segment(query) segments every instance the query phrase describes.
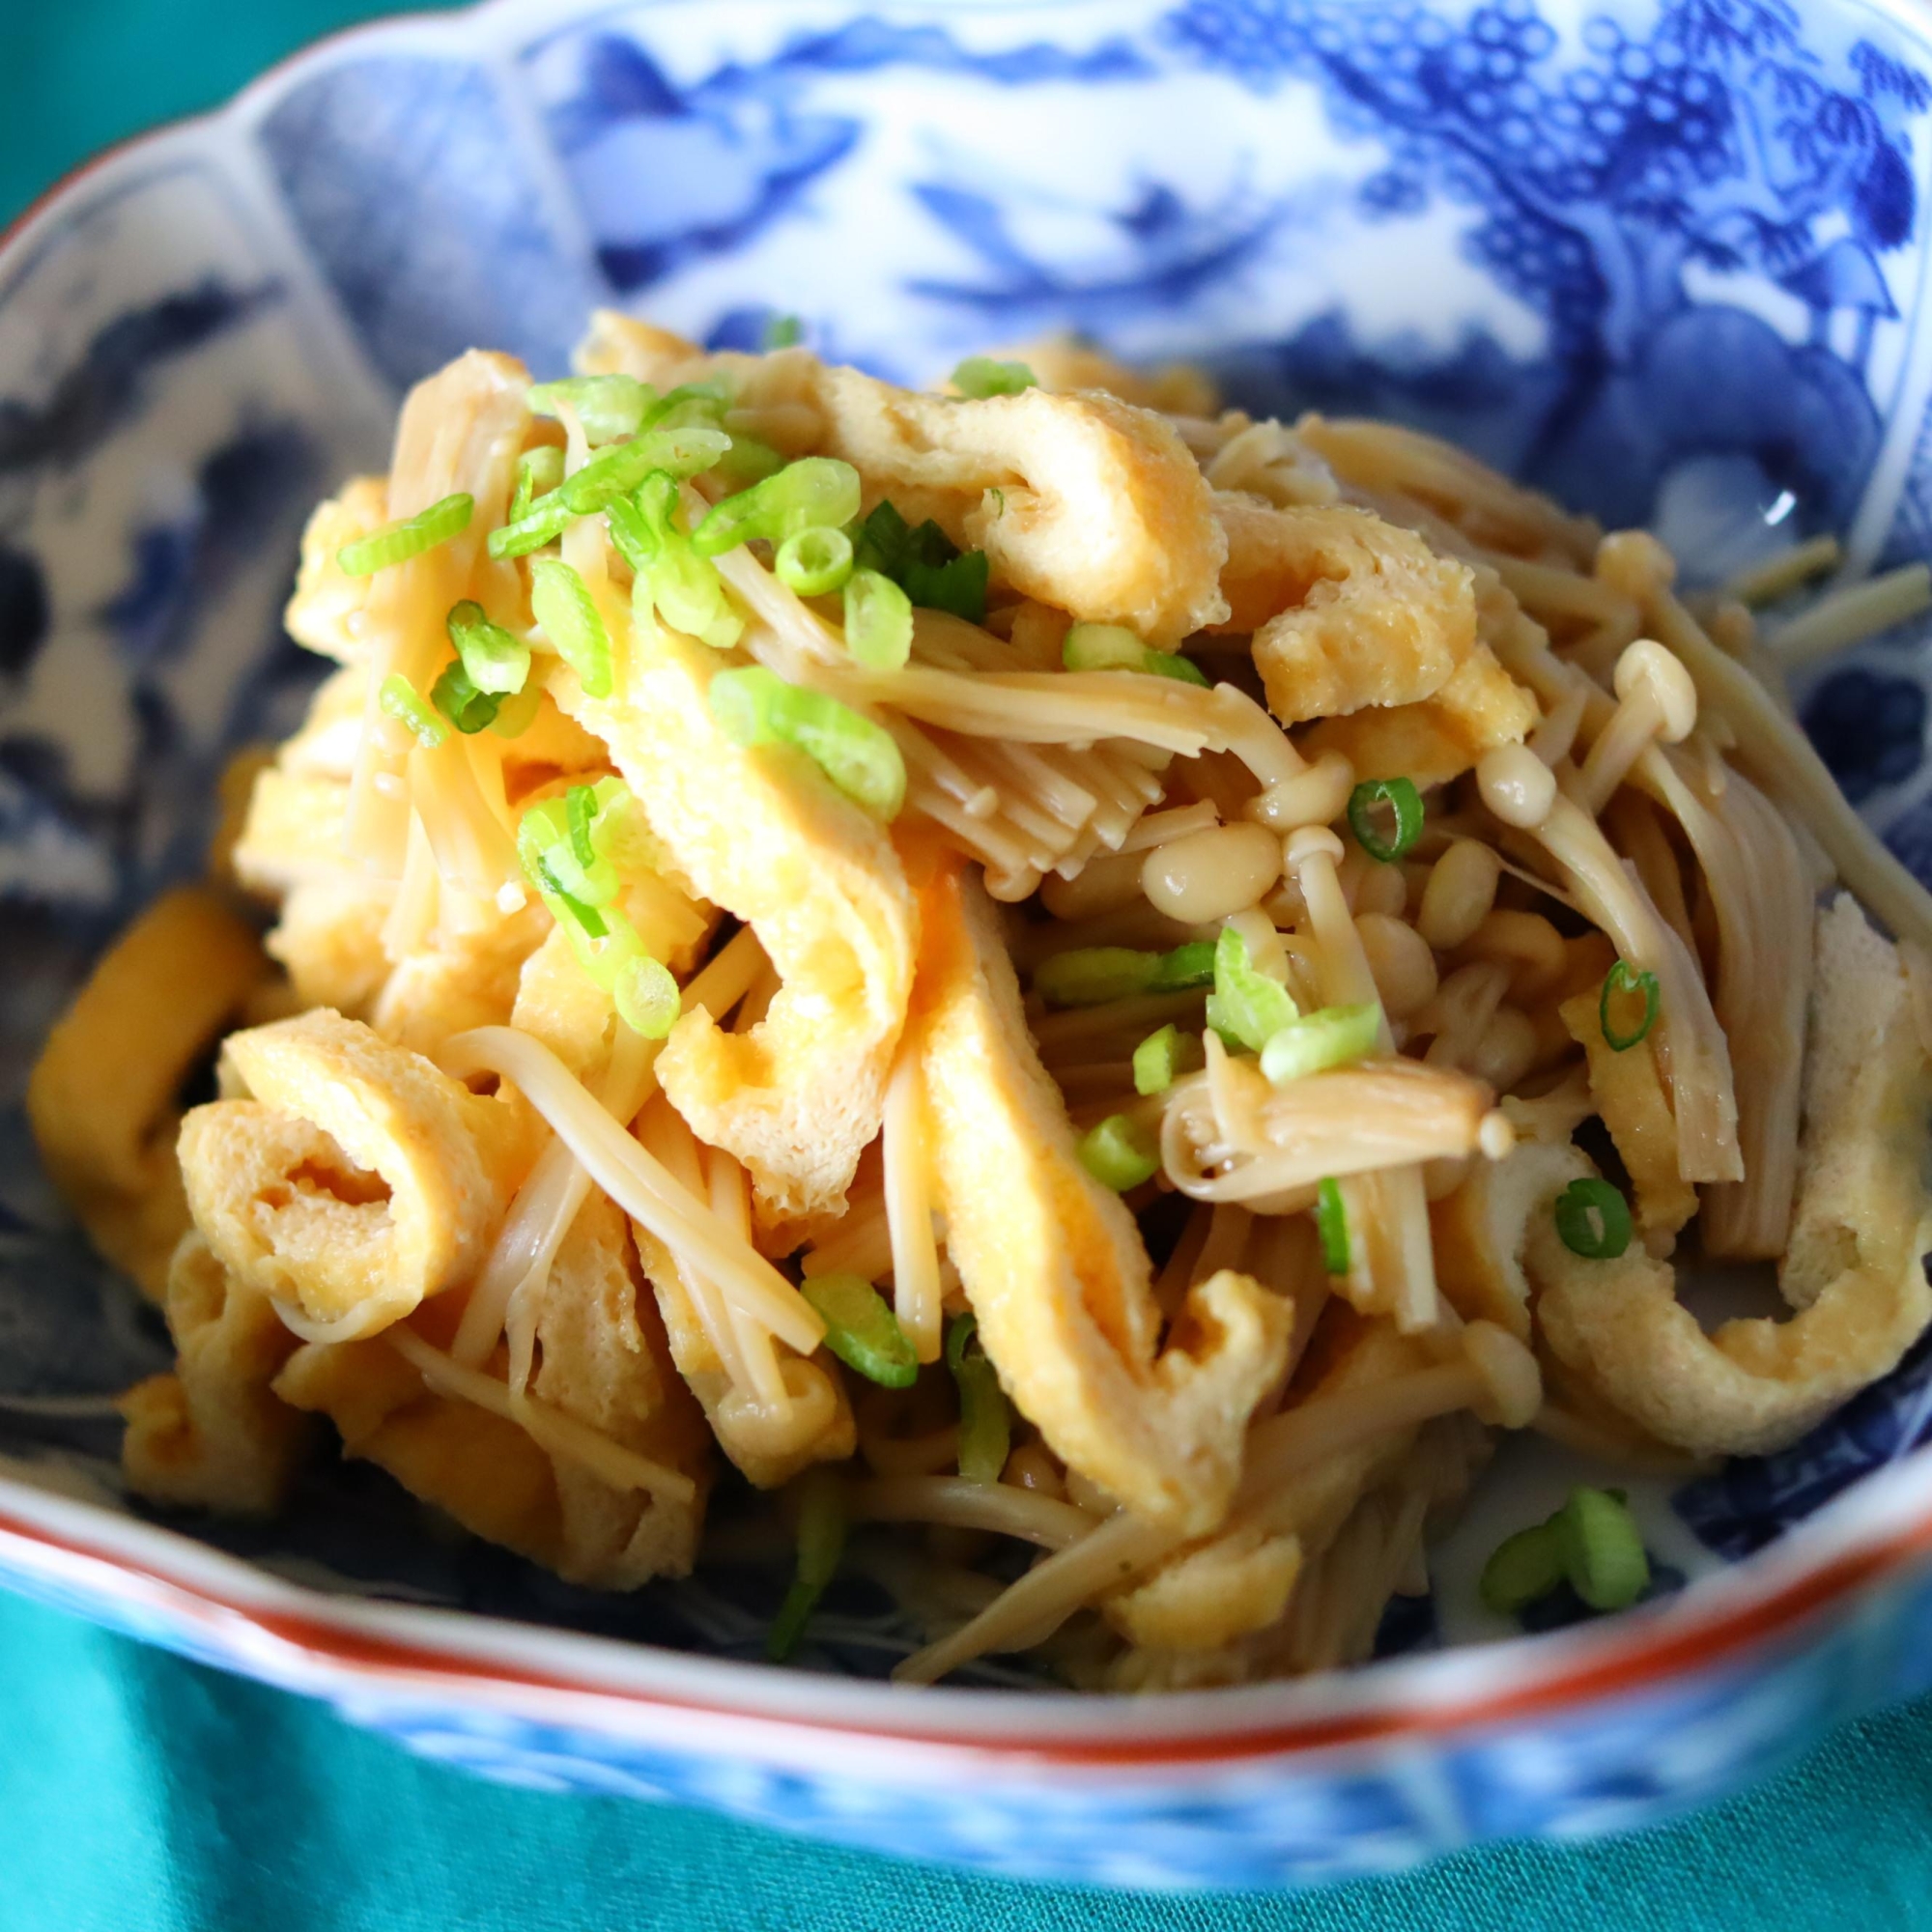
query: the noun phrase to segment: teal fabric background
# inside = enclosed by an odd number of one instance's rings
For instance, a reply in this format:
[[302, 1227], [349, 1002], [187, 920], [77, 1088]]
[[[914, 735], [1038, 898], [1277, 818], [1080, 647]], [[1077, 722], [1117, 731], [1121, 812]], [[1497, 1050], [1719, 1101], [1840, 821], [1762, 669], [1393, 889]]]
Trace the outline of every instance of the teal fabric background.
[[[680, 1932], [1273, 1932], [1644, 1926], [1650, 1932], [1695, 1928], [1932, 1927], [1932, 1701], [1855, 1726], [1765, 1790], [1681, 1826], [1612, 1844], [1570, 1850], [1523, 1846], [1466, 1853], [1427, 1872], [1296, 1899], [1158, 1899], [1030, 1889], [828, 1851], [690, 1812], [497, 1789], [413, 1759], [304, 1702], [227, 1679], [0, 1594], [0, 1926], [11, 1932], [489, 1932], [678, 1928]], [[99, 0], [35, 7], [5, 3], [8, 80], [0, 99], [0, 221], [103, 143], [220, 100], [271, 61], [319, 35], [387, 10], [349, 0]]]

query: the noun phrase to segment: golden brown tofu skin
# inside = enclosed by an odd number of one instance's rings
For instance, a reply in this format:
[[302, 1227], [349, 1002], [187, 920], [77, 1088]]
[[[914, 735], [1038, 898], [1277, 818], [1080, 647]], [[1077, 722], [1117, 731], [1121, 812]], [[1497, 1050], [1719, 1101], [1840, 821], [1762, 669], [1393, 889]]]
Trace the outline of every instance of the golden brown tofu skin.
[[153, 1501], [235, 1515], [271, 1515], [279, 1509], [312, 1444], [313, 1425], [271, 1394], [271, 1384], [297, 1344], [265, 1295], [242, 1285], [223, 1267], [198, 1234], [189, 1233], [178, 1246], [169, 1274], [164, 1312], [178, 1355], [175, 1369], [138, 1383], [121, 1401], [127, 1427], [121, 1457], [128, 1487]]
[[204, 888], [180, 888], [159, 896], [103, 955], [71, 1006], [51, 1030], [27, 1084], [26, 1108], [42, 1159], [99, 1251], [157, 1301], [164, 1295], [171, 1259], [189, 1218], [173, 1150], [181, 1119], [176, 1097], [195, 1067], [268, 978], [270, 969], [254, 931]]
[[[416, 1497], [444, 1511], [471, 1532], [541, 1563], [571, 1581], [598, 1588], [630, 1590], [658, 1576], [688, 1575], [696, 1552], [710, 1474], [709, 1439], [700, 1415], [676, 1377], [648, 1295], [640, 1295], [623, 1217], [601, 1196], [585, 1204], [557, 1256], [536, 1332], [543, 1360], [530, 1391], [539, 1401], [636, 1452], [693, 1477], [697, 1489], [692, 1503], [677, 1503], [612, 1487], [579, 1464], [549, 1455], [519, 1424], [481, 1407], [427, 1389], [419, 1372], [380, 1337], [345, 1344], [306, 1344], [294, 1354], [274, 1385], [284, 1403], [329, 1416], [350, 1455], [381, 1464]], [[452, 1302], [424, 1310], [411, 1324], [433, 1346], [443, 1346], [455, 1321]], [[506, 1361], [502, 1350], [487, 1370], [500, 1380]]]
[[565, 707], [605, 739], [650, 823], [673, 884], [752, 924], [781, 983], [761, 1022], [743, 1033], [725, 1033], [700, 1009], [677, 1021], [656, 1065], [660, 1085], [702, 1140], [730, 1152], [752, 1174], [758, 1225], [781, 1248], [792, 1229], [841, 1205], [861, 1152], [879, 1131], [885, 1079], [902, 1028], [912, 979], [917, 915], [902, 866], [884, 829], [788, 748], [740, 749], [712, 721], [706, 696], [718, 657], [668, 633], [652, 649], [633, 651], [612, 698], [596, 701], [566, 692]]
[[1932, 1244], [1932, 1211], [1924, 1178], [1932, 1076], [1895, 949], [1870, 928], [1856, 901], [1846, 895], [1819, 915], [1816, 987], [1806, 1065], [1800, 1190], [1780, 1284], [1800, 1312], [1785, 1320], [1734, 1320], [1707, 1335], [1676, 1298], [1673, 1272], [1633, 1245], [1620, 1260], [1591, 1262], [1569, 1254], [1546, 1213], [1531, 1216], [1523, 1252], [1539, 1292], [1538, 1320], [1554, 1353], [1608, 1401], [1658, 1438], [1697, 1454], [1762, 1454], [1789, 1443], [1892, 1368], [1932, 1321], [1932, 1295], [1921, 1260]]
[[630, 374], [662, 386], [722, 371], [736, 384], [740, 409], [729, 417], [791, 456], [810, 452], [840, 457], [860, 470], [868, 502], [889, 497], [912, 523], [932, 518], [962, 547], [983, 549], [1000, 582], [1081, 620], [1126, 624], [1153, 643], [1171, 645], [1227, 614], [1219, 582], [1227, 551], [1210, 492], [1186, 445], [1165, 416], [1098, 387], [1059, 394], [1052, 384], [1012, 396], [972, 400], [900, 388], [851, 369], [825, 366], [800, 350], [762, 356], [704, 356], [678, 337], [601, 311], [576, 359], [586, 372]]
[[976, 880], [947, 870], [922, 895], [923, 935], [916, 1024], [930, 1114], [933, 1167], [949, 1247], [986, 1350], [1008, 1392], [1065, 1462], [1133, 1510], [1194, 1533], [1214, 1527], [1237, 1482], [1247, 1418], [1285, 1363], [1291, 1305], [1246, 1276], [1225, 1269], [1189, 1292], [1163, 1347], [1147, 1255], [1128, 1208], [1081, 1166], [1065, 1108], [1027, 1034], [1019, 990], [992, 904]]
[[536, 1139], [528, 1111], [515, 1095], [475, 1096], [421, 1056], [384, 1040], [363, 1024], [321, 1009], [231, 1036], [223, 1054], [232, 1078], [251, 1097], [223, 1099], [193, 1110], [181, 1127], [180, 1161], [195, 1222], [223, 1264], [251, 1289], [288, 1300], [309, 1322], [348, 1324], [355, 1333], [372, 1333], [473, 1274], [533, 1153]]

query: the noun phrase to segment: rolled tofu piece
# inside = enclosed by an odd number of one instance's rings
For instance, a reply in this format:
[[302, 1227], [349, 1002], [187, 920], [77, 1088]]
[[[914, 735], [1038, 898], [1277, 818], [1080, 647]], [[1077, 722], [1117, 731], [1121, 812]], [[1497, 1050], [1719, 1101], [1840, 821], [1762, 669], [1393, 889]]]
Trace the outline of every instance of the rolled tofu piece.
[[999, 582], [1080, 620], [1125, 624], [1155, 644], [1170, 645], [1227, 615], [1219, 582], [1227, 549], [1209, 487], [1168, 418], [1094, 386], [1069, 395], [1042, 385], [1017, 395], [975, 400], [900, 388], [852, 369], [827, 366], [797, 348], [759, 357], [724, 355], [709, 358], [674, 335], [601, 311], [576, 359], [586, 372], [630, 374], [662, 387], [717, 374], [727, 378], [748, 416], [771, 418], [754, 426], [788, 454], [816, 453], [842, 458], [860, 470], [869, 501], [888, 497], [912, 523], [934, 519], [957, 545], [984, 550]]
[[744, 1033], [725, 1033], [700, 1009], [675, 1024], [656, 1064], [660, 1085], [701, 1140], [727, 1151], [751, 1172], [758, 1228], [772, 1241], [841, 1204], [862, 1151], [880, 1129], [885, 1080], [905, 1021], [916, 946], [916, 907], [899, 859], [883, 826], [838, 792], [803, 755], [784, 748], [738, 748], [715, 724], [706, 702], [717, 655], [668, 633], [652, 650], [628, 653], [612, 698], [585, 699], [572, 678], [559, 680], [565, 707], [604, 740], [644, 811], [673, 885], [751, 924], [781, 982], [761, 1021]]
[[[350, 1456], [377, 1463], [418, 1498], [447, 1512], [472, 1533], [530, 1558], [574, 1582], [601, 1589], [630, 1590], [660, 1575], [688, 1575], [694, 1561], [710, 1478], [709, 1440], [695, 1404], [676, 1377], [648, 1295], [640, 1293], [623, 1217], [604, 1197], [594, 1196], [581, 1211], [556, 1257], [536, 1331], [543, 1363], [530, 1392], [547, 1407], [693, 1482], [689, 1501], [614, 1487], [579, 1463], [549, 1453], [511, 1417], [428, 1387], [418, 1370], [380, 1337], [338, 1344], [307, 1344], [296, 1351], [275, 1382], [276, 1394], [290, 1406], [327, 1414]], [[443, 1347], [455, 1321], [453, 1301], [422, 1309], [410, 1324], [431, 1346]], [[501, 1348], [483, 1373], [501, 1382], [507, 1355]]]
[[311, 1323], [340, 1325], [345, 1337], [373, 1333], [474, 1274], [537, 1140], [528, 1109], [513, 1094], [478, 1097], [422, 1057], [327, 1009], [232, 1035], [223, 1051], [230, 1081], [251, 1097], [223, 1099], [192, 1110], [180, 1131], [180, 1160], [194, 1221], [220, 1261], [247, 1286], [289, 1302]]
[[1212, 1529], [1225, 1512], [1239, 1474], [1245, 1426], [1258, 1400], [1274, 1385], [1286, 1357], [1292, 1305], [1243, 1274], [1224, 1269], [1191, 1290], [1160, 1349], [1162, 1316], [1151, 1293], [1150, 1262], [1126, 1206], [1084, 1170], [1064, 1106], [1028, 1036], [1019, 992], [993, 904], [977, 881], [948, 870], [922, 896], [923, 940], [915, 1025], [929, 1105], [932, 1159], [947, 1245], [1004, 1386], [1063, 1460], [1134, 1511], [1195, 1535]]
[[224, 1267], [199, 1234], [190, 1232], [175, 1250], [164, 1309], [178, 1356], [174, 1370], [145, 1379], [124, 1397], [123, 1470], [131, 1489], [154, 1501], [236, 1516], [268, 1516], [277, 1512], [313, 1443], [313, 1424], [273, 1396], [271, 1384], [298, 1344], [265, 1295], [242, 1283]]
[[270, 973], [257, 934], [210, 891], [191, 887], [170, 890], [152, 903], [99, 960], [71, 1006], [51, 1030], [28, 1081], [25, 1111], [45, 1167], [101, 1253], [156, 1300], [163, 1299], [173, 1251], [189, 1223], [173, 1151], [182, 1118], [176, 1095]]
[[1759, 1455], [1790, 1443], [1893, 1367], [1932, 1321], [1923, 1257], [1932, 1246], [1932, 1205], [1925, 1182], [1932, 1076], [1895, 949], [1872, 930], [1848, 894], [1819, 914], [1813, 1020], [1806, 1061], [1799, 1194], [1779, 1285], [1799, 1312], [1784, 1320], [1732, 1320], [1707, 1336], [1676, 1298], [1673, 1272], [1633, 1244], [1617, 1261], [1588, 1261], [1564, 1249], [1547, 1211], [1531, 1216], [1523, 1252], [1530, 1276], [1540, 1289], [1537, 1318], [1553, 1351], [1597, 1392], [1662, 1440], [1699, 1454]]

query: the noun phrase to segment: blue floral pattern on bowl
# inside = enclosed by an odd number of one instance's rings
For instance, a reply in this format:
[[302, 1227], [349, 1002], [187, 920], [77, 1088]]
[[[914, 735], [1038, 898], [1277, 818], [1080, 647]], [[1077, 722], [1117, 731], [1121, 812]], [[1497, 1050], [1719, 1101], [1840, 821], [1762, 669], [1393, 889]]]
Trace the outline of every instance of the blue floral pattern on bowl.
[[[802, 1832], [1012, 1873], [1164, 1886], [1307, 1884], [1396, 1868], [1480, 1836], [1622, 1830], [1739, 1787], [1860, 1709], [1932, 1682], [1931, 1345], [1795, 1449], [1637, 1496], [1659, 1560], [1691, 1583], [1628, 1621], [1516, 1640], [1471, 1610], [1470, 1561], [1557, 1466], [1511, 1471], [1438, 1566], [1435, 1600], [1384, 1629], [1384, 1662], [1347, 1683], [1103, 1709], [947, 1690], [921, 1704], [944, 1737], [901, 1738], [905, 1702], [855, 1682], [827, 1751], [756, 1658], [773, 1579], [751, 1573], [618, 1600], [570, 1590], [498, 1552], [424, 1536], [413, 1505], [366, 1468], [322, 1471], [272, 1529], [150, 1521], [117, 1493], [112, 1421], [44, 1401], [120, 1386], [166, 1359], [159, 1324], [85, 1252], [34, 1164], [16, 1099], [37, 1038], [106, 933], [201, 847], [213, 774], [236, 746], [291, 728], [315, 673], [278, 630], [299, 521], [324, 488], [381, 460], [400, 388], [471, 342], [506, 347], [555, 374], [591, 305], [629, 304], [714, 344], [753, 344], [775, 310], [798, 310], [822, 352], [915, 381], [991, 342], [1074, 327], [1131, 357], [1203, 357], [1248, 408], [1385, 412], [1448, 436], [1616, 525], [1651, 523], [1704, 582], [1821, 530], [1843, 532], [1854, 569], [1932, 554], [1932, 325], [1925, 316], [1932, 30], [1899, 0], [1047, 0], [1026, 4], [503, 1], [469, 14], [375, 27], [292, 63], [220, 117], [145, 141], [56, 193], [0, 251], [0, 878], [7, 974], [0, 1006], [0, 1578], [146, 1637], [320, 1695], [424, 1753], [528, 1784], [695, 1801]], [[1873, 640], [1795, 693], [1828, 762], [1917, 871], [1932, 878], [1932, 775], [1923, 756], [1928, 655], [1915, 633]], [[866, 1677], [903, 1640], [888, 1609], [856, 1589], [835, 1599], [811, 1666]]]

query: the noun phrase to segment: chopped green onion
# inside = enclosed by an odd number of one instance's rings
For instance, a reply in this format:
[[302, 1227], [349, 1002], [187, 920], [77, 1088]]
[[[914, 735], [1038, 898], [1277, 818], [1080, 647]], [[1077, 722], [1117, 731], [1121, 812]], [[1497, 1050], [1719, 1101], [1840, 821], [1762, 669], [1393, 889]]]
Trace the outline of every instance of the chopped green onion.
[[638, 631], [650, 636], [653, 613], [661, 614], [670, 627], [715, 649], [729, 649], [743, 633], [743, 621], [731, 604], [716, 566], [696, 554], [682, 526], [677, 480], [662, 470], [646, 477], [631, 499], [610, 504], [606, 517], [614, 543], [635, 573], [633, 614]]
[[695, 475], [712, 467], [728, 450], [730, 439], [724, 431], [703, 425], [654, 430], [607, 448], [568, 478], [557, 493], [563, 507], [571, 516], [595, 514], [630, 494], [654, 470], [662, 470], [680, 479]]
[[614, 685], [611, 640], [591, 593], [576, 570], [558, 558], [538, 558], [530, 565], [530, 595], [533, 613], [556, 650], [579, 674], [586, 696], [593, 698], [609, 697]]
[[547, 856], [536, 863], [531, 876], [542, 895], [554, 904], [553, 911], [560, 909], [582, 934], [593, 940], [608, 938], [611, 929], [597, 909], [575, 896], [557, 880]]
[[473, 513], [473, 497], [464, 492], [443, 497], [416, 515], [388, 524], [368, 535], [342, 546], [337, 553], [337, 566], [348, 577], [363, 577], [403, 562], [447, 542], [467, 528]]
[[[1661, 1004], [1661, 990], [1657, 976], [1648, 969], [1633, 974], [1626, 961], [1619, 959], [1611, 967], [1603, 983], [1599, 1006], [1600, 1026], [1604, 1039], [1613, 1051], [1621, 1053], [1634, 1047], [1648, 1036], [1659, 1015]], [[1633, 1032], [1621, 1033], [1614, 1029], [1610, 1014], [1611, 1002], [1616, 996], [1640, 993], [1644, 1003], [1642, 1016]]]
[[1150, 647], [1140, 668], [1143, 672], [1160, 676], [1205, 689], [1210, 687], [1210, 680], [1192, 661], [1181, 653], [1164, 651]]
[[899, 584], [916, 607], [942, 610], [978, 624], [984, 618], [990, 567], [983, 551], [961, 552], [931, 519], [912, 529], [889, 499], [883, 499], [868, 515], [860, 529], [856, 557], [861, 567], [873, 569]]
[[571, 786], [565, 798], [568, 834], [571, 847], [579, 865], [586, 870], [597, 863], [598, 855], [592, 842], [592, 829], [599, 804], [593, 787], [587, 783]]
[[1076, 623], [1069, 628], [1063, 644], [1063, 667], [1070, 670], [1096, 670], [1119, 669], [1160, 675], [1204, 688], [1210, 682], [1196, 665], [1179, 653], [1158, 650], [1146, 644], [1135, 632], [1124, 626], [1097, 623]]
[[[1405, 776], [1387, 780], [1369, 780], [1353, 787], [1346, 810], [1352, 832], [1361, 847], [1379, 862], [1390, 863], [1406, 855], [1419, 838], [1424, 826], [1424, 806], [1415, 784]], [[1394, 812], [1394, 837], [1384, 840], [1377, 828], [1374, 816], [1377, 806], [1387, 804]]]
[[1572, 1252], [1586, 1259], [1615, 1259], [1625, 1253], [1632, 1236], [1631, 1214], [1624, 1197], [1613, 1185], [1598, 1177], [1574, 1179], [1554, 1203], [1554, 1221], [1559, 1237]]
[[445, 740], [448, 733], [443, 723], [406, 678], [395, 672], [383, 679], [378, 694], [379, 704], [384, 713], [408, 728], [424, 748], [435, 748]]
[[1192, 941], [1183, 943], [1161, 956], [1151, 991], [1168, 992], [1213, 985], [1215, 977], [1217, 947], [1216, 942]]
[[430, 702], [462, 734], [471, 735], [482, 730], [495, 722], [501, 701], [496, 695], [478, 691], [462, 660], [458, 658], [445, 667], [431, 689]]
[[649, 384], [624, 374], [563, 379], [534, 385], [527, 392], [528, 405], [534, 413], [556, 418], [566, 407], [574, 412], [589, 444], [594, 447], [635, 435], [657, 393]]
[[520, 738], [534, 721], [541, 704], [543, 694], [542, 685], [530, 680], [520, 692], [500, 698], [496, 715], [490, 726], [493, 733], [507, 740]]
[[1116, 1114], [1104, 1119], [1081, 1137], [1077, 1150], [1082, 1164], [1094, 1179], [1119, 1194], [1127, 1192], [1151, 1179], [1160, 1167], [1159, 1151], [1130, 1116]]
[[722, 431], [724, 415], [731, 401], [730, 387], [721, 377], [704, 382], [677, 385], [646, 409], [639, 425], [639, 434], [649, 431], [699, 426]]
[[960, 1410], [957, 1465], [961, 1476], [986, 1485], [999, 1482], [1010, 1446], [1010, 1413], [995, 1367], [979, 1343], [977, 1316], [967, 1312], [954, 1319], [948, 1331], [944, 1355], [958, 1391]]
[[809, 457], [797, 460], [762, 481], [714, 506], [691, 537], [698, 555], [713, 556], [750, 540], [762, 539], [779, 546], [794, 532], [819, 526], [844, 526], [858, 515], [861, 484], [857, 470], [838, 458]]
[[781, 453], [760, 440], [732, 432], [730, 447], [717, 465], [714, 473], [741, 489], [764, 480], [783, 468], [786, 460]]
[[509, 509], [509, 519], [513, 522], [526, 515], [537, 497], [555, 490], [563, 481], [565, 451], [555, 444], [539, 444], [526, 451], [519, 460], [514, 490]]
[[531, 666], [528, 646], [504, 628], [491, 621], [479, 604], [466, 599], [452, 607], [446, 617], [446, 630], [471, 684], [477, 691], [504, 696], [523, 690]]
[[1483, 1569], [1478, 1587], [1483, 1605], [1499, 1615], [1513, 1615], [1549, 1594], [1565, 1577], [1564, 1545], [1552, 1520], [1516, 1532], [1497, 1546]]
[[1020, 393], [1037, 384], [1037, 378], [1027, 363], [1017, 360], [1004, 361], [980, 355], [966, 358], [957, 364], [952, 375], [952, 385], [965, 397], [976, 400]]
[[1270, 1039], [1298, 1018], [1298, 1009], [1287, 987], [1253, 966], [1245, 939], [1235, 926], [1224, 926], [1214, 949], [1213, 989], [1207, 1003], [1207, 1021], [1231, 1048], [1261, 1052]]
[[853, 574], [854, 554], [851, 539], [842, 528], [815, 526], [792, 534], [780, 546], [775, 558], [775, 570], [781, 582], [801, 596], [818, 596], [842, 588]]
[[1270, 1037], [1262, 1050], [1261, 1066], [1264, 1074], [1272, 1084], [1286, 1084], [1326, 1069], [1358, 1061], [1374, 1050], [1378, 1040], [1381, 1012], [1378, 1004], [1372, 1002], [1358, 1005], [1325, 1008], [1295, 1019]]
[[1117, 947], [1076, 948], [1043, 960], [1034, 973], [1034, 986], [1047, 1004], [1057, 1008], [1094, 1006], [1142, 994], [1183, 990], [1212, 982], [1215, 948], [1208, 942], [1188, 942], [1165, 953]]
[[713, 716], [728, 738], [743, 747], [786, 743], [810, 755], [838, 789], [879, 819], [892, 821], [903, 803], [906, 781], [904, 762], [896, 743], [883, 727], [824, 694], [789, 685], [766, 668], [754, 666], [722, 670], [712, 678], [707, 698]]
[[618, 1016], [635, 1032], [644, 1038], [664, 1038], [680, 1015], [681, 996], [677, 982], [667, 967], [646, 952], [640, 952], [624, 959], [615, 972], [611, 989]]
[[1194, 1035], [1182, 1035], [1174, 1023], [1167, 1024], [1140, 1042], [1131, 1058], [1135, 1092], [1144, 1096], [1165, 1092], [1181, 1073], [1197, 1070], [1202, 1064], [1201, 1042]]
[[556, 540], [570, 519], [559, 491], [537, 497], [526, 513], [491, 531], [486, 540], [487, 553], [493, 559], [501, 560], [526, 555]]
[[1333, 1178], [1323, 1178], [1319, 1184], [1314, 1215], [1326, 1273], [1339, 1277], [1349, 1273], [1351, 1265], [1351, 1244], [1346, 1206], [1338, 1183]]
[[890, 1308], [870, 1282], [854, 1273], [829, 1273], [803, 1279], [801, 1294], [826, 1322], [825, 1346], [842, 1362], [873, 1382], [892, 1388], [911, 1387], [917, 1378], [918, 1362], [914, 1348]]
[[854, 569], [843, 588], [844, 632], [847, 647], [854, 660], [870, 669], [888, 670], [902, 668], [909, 658], [913, 638], [913, 607], [905, 591], [892, 580], [870, 569]]
[[795, 1576], [768, 1634], [765, 1653], [770, 1662], [781, 1662], [791, 1657], [824, 1591], [835, 1576], [843, 1551], [847, 1518], [843, 1483], [831, 1470], [819, 1468], [809, 1471], [799, 1480], [798, 1548]]
[[769, 352], [797, 345], [803, 338], [803, 323], [796, 314], [773, 314], [765, 321], [761, 333], [761, 346], [764, 351]]
[[1594, 1610], [1610, 1611], [1627, 1608], [1640, 1598], [1650, 1582], [1649, 1562], [1638, 1528], [1626, 1503], [1613, 1492], [1578, 1485], [1553, 1521], [1561, 1546], [1565, 1571], [1576, 1594]]

